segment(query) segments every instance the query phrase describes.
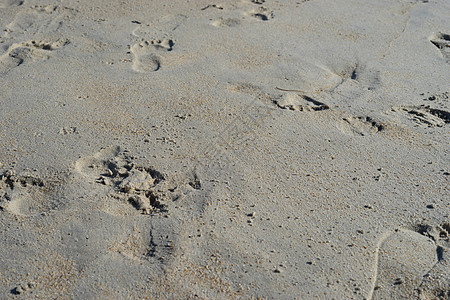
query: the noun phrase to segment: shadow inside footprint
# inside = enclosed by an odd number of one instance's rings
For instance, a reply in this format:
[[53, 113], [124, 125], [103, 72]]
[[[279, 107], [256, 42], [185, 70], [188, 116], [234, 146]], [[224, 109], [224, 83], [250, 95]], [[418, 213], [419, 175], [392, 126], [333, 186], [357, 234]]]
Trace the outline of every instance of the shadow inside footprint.
[[447, 111], [435, 108], [425, 105], [419, 106], [403, 106], [390, 109], [393, 113], [402, 112], [406, 116], [407, 116], [412, 120], [419, 125], [423, 125], [429, 127], [442, 127], [449, 123], [450, 123], [450, 113]]
[[341, 122], [337, 124], [338, 127], [344, 134], [360, 136], [366, 136], [372, 134], [379, 133], [385, 129], [385, 125], [372, 119], [372, 118], [367, 116], [363, 117], [350, 116], [343, 118]]
[[22, 0], [0, 0], [0, 8], [6, 8], [10, 7], [19, 6], [23, 5], [24, 1]]
[[283, 95], [278, 99], [273, 102], [280, 108], [295, 111], [320, 111], [329, 109], [329, 106], [308, 96], [295, 93], [289, 93]]
[[248, 15], [262, 21], [266, 21], [270, 20], [274, 17], [273, 12], [266, 8], [262, 6], [259, 7], [247, 13], [247, 15]]
[[439, 49], [444, 59], [446, 59], [447, 63], [450, 63], [450, 34], [439, 33], [435, 35], [434, 35], [430, 38], [430, 42]]

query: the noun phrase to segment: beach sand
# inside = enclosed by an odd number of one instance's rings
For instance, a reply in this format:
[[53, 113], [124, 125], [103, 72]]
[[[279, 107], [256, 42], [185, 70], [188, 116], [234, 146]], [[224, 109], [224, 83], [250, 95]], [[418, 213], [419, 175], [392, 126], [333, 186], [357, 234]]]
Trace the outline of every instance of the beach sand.
[[450, 3], [444, 0], [350, 1], [338, 0], [134, 1], [0, 0], [0, 298], [143, 299], [251, 299], [450, 299], [450, 198], [449, 191]]

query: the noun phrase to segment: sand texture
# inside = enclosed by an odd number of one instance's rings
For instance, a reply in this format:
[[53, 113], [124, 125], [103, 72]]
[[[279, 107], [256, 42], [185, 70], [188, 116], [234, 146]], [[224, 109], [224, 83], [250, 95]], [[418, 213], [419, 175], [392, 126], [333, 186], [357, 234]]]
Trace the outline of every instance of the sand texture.
[[0, 0], [0, 299], [450, 299], [450, 138], [450, 2], [446, 0], [218, 0], [125, 1], [107, 0]]

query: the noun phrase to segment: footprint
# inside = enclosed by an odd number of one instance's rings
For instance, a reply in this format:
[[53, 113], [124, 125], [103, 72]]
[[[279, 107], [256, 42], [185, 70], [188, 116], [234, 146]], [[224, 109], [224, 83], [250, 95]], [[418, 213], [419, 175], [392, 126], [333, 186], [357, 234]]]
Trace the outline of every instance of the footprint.
[[169, 39], [165, 39], [161, 40], [152, 40], [149, 42], [143, 42], [147, 45], [151, 45], [156, 49], [158, 49], [167, 51], [171, 51], [173, 48], [174, 43], [173, 40]]
[[450, 273], [448, 251], [450, 246], [449, 237], [450, 224], [446, 223], [440, 226], [417, 225], [406, 228], [402, 228], [385, 234], [379, 241], [376, 250], [376, 259], [375, 274], [369, 294], [367, 299], [403, 299], [417, 297], [420, 299], [447, 299], [450, 294]]
[[219, 18], [211, 23], [213, 26], [218, 27], [233, 27], [238, 26], [241, 24], [241, 20], [237, 18]]
[[[219, 6], [217, 5], [209, 5], [201, 9], [204, 11], [214, 8], [216, 9], [215, 15], [221, 11], [221, 17], [215, 20], [210, 24], [216, 27], [233, 27], [241, 25], [246, 16], [262, 21], [267, 21], [273, 19], [274, 15], [273, 11], [261, 5], [265, 3], [265, 0], [248, 0], [244, 1], [241, 1], [241, 4], [237, 3], [230, 5]], [[257, 6], [253, 5], [256, 4]]]
[[56, 208], [62, 204], [58, 197], [53, 197], [52, 190], [49, 184], [46, 183], [38, 177], [30, 173], [25, 172], [19, 176], [13, 171], [9, 170], [0, 175], [0, 211], [4, 210], [16, 215], [29, 216], [39, 215], [50, 211]]
[[247, 16], [248, 15], [262, 21], [267, 21], [273, 18], [274, 16], [273, 11], [271, 11], [265, 7], [263, 6], [261, 6], [256, 9], [250, 10], [252, 11], [247, 12]]
[[450, 34], [439, 33], [434, 35], [430, 38], [430, 42], [439, 49], [443, 57], [446, 61], [448, 63], [450, 63]]
[[414, 121], [420, 125], [425, 125], [429, 127], [442, 127], [446, 125], [446, 124], [450, 122], [450, 113], [444, 110], [432, 108], [430, 106], [423, 105], [419, 106], [405, 106], [394, 108], [391, 111], [395, 113], [400, 112]]
[[[35, 5], [17, 14], [12, 22], [6, 26], [4, 33], [6, 38], [12, 36], [16, 39], [26, 39], [36, 35], [49, 34], [54, 34], [60, 31], [61, 28], [68, 18], [68, 17], [76, 15], [77, 11], [71, 8], [52, 5]], [[20, 2], [19, 0], [14, 2]]]
[[325, 75], [329, 82], [328, 87], [325, 89], [341, 95], [352, 95], [352, 97], [356, 97], [367, 91], [375, 90], [377, 87], [381, 86], [381, 80], [379, 71], [359, 62], [334, 62], [330, 65], [321, 67], [322, 71], [325, 71]]
[[134, 230], [126, 239], [115, 242], [112, 246], [108, 247], [110, 251], [118, 253], [132, 260], [141, 261], [147, 261], [151, 258], [151, 254], [154, 250], [154, 246], [150, 240], [145, 239], [147, 238], [140, 233], [135, 231]]
[[0, 8], [6, 8], [10, 7], [19, 6], [23, 5], [24, 1], [22, 0], [0, 0]]
[[86, 176], [90, 182], [102, 185], [106, 187], [109, 194], [115, 198], [125, 203], [128, 203], [144, 214], [148, 214], [157, 209], [161, 210], [165, 207], [160, 201], [153, 188], [159, 183], [164, 180], [164, 176], [156, 170], [137, 166], [132, 161], [132, 157], [121, 151], [119, 147], [111, 147], [105, 149], [90, 157], [83, 158], [77, 161], [74, 168], [80, 173]]
[[328, 110], [329, 106], [312, 98], [308, 96], [295, 93], [288, 93], [283, 95], [278, 99], [273, 102], [281, 109], [286, 109], [294, 111], [317, 111]]
[[372, 90], [376, 88], [376, 87], [380, 85], [380, 75], [379, 71], [371, 69], [364, 65], [359, 63], [355, 63], [354, 65], [349, 65], [347, 69], [343, 69], [338, 75], [341, 76], [342, 80], [352, 80], [362, 85], [365, 89]]
[[143, 41], [150, 40], [156, 36], [166, 36], [168, 33], [176, 31], [179, 28], [183, 26], [186, 21], [188, 17], [182, 14], [171, 15], [169, 14], [156, 19], [148, 23], [146, 22], [134, 21], [131, 22], [138, 25], [132, 30], [131, 34], [136, 37]]
[[[436, 94], [432, 94], [423, 99], [425, 101], [432, 101], [437, 104], [443, 106], [447, 102], [450, 97], [450, 92], [444, 92], [442, 93]], [[420, 95], [425, 95], [425, 93], [424, 93]]]
[[352, 135], [365, 136], [371, 134], [380, 132], [384, 130], [385, 126], [369, 117], [356, 117], [350, 116], [352, 117], [347, 117], [343, 118], [341, 122], [338, 124], [338, 128], [344, 133]]
[[191, 191], [199, 189], [201, 185], [196, 176], [188, 177], [178, 180], [175, 178], [168, 178], [160, 172], [152, 167], [148, 166], [147, 162], [139, 162], [125, 150], [123, 151], [118, 147], [111, 147], [104, 149], [92, 156], [82, 158], [75, 163], [75, 171], [85, 177], [88, 181], [97, 185], [99, 191], [104, 191], [104, 194], [119, 201], [122, 204], [127, 203], [141, 213], [147, 215], [155, 213], [161, 213], [168, 212], [168, 206], [174, 201], [178, 200]]
[[[4, 75], [14, 68], [22, 64], [26, 59], [31, 60], [38, 57], [37, 55], [33, 57], [31, 49], [27, 47], [23, 47], [19, 45], [15, 44], [9, 48], [7, 52], [0, 57], [0, 76]], [[38, 55], [41, 53], [34, 53]]]
[[417, 289], [419, 299], [450, 299], [450, 258], [448, 257], [450, 248], [450, 223], [446, 223], [435, 227], [427, 226], [422, 227], [422, 234], [429, 237], [435, 242], [436, 246], [437, 263], [431, 269], [424, 277], [424, 279]]
[[34, 40], [26, 42], [16, 43], [10, 46], [6, 52], [6, 53], [0, 56], [0, 75], [4, 75], [12, 69], [23, 64], [28, 61], [34, 61], [40, 59], [48, 59], [50, 55], [50, 52], [66, 45], [70, 43], [68, 39], [61, 39], [51, 42]]
[[71, 42], [67, 39], [59, 39], [55, 41], [46, 41], [34, 40], [27, 42], [22, 43], [23, 45], [32, 49], [36, 49], [47, 50], [49, 51], [58, 49], [70, 43]]
[[215, 9], [222, 10], [224, 9], [221, 5], [211, 4], [213, 5], [208, 5], [202, 8], [201, 10], [203, 11], [209, 9]]
[[[258, 124], [258, 126], [262, 126], [266, 119], [270, 117], [275, 107], [274, 108], [275, 101], [278, 97], [278, 95], [273, 95], [264, 91], [262, 88], [252, 84], [246, 83], [239, 83], [235, 84], [231, 84], [228, 86], [228, 90], [234, 92], [246, 94], [252, 97], [254, 101], [248, 102], [246, 110], [246, 115], [251, 118], [253, 124]], [[237, 126], [232, 128], [238, 129], [239, 127], [236, 123], [235, 126]]]
[[63, 127], [59, 130], [59, 134], [64, 135], [78, 134], [79, 132], [78, 133], [77, 127]]
[[134, 56], [132, 68], [138, 72], [151, 72], [158, 71], [161, 67], [161, 57], [156, 53], [164, 51], [172, 51], [174, 43], [171, 39], [164, 39], [162, 40], [157, 40], [145, 41], [134, 45], [129, 49]]

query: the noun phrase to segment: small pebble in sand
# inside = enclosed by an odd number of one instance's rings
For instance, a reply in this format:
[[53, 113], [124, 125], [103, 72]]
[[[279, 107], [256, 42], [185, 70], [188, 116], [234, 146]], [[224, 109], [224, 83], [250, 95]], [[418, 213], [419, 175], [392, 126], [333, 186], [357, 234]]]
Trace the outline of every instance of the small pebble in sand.
[[282, 271], [282, 269], [280, 268], [275, 268], [274, 273], [281, 273]]

